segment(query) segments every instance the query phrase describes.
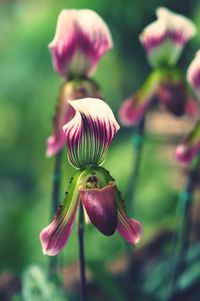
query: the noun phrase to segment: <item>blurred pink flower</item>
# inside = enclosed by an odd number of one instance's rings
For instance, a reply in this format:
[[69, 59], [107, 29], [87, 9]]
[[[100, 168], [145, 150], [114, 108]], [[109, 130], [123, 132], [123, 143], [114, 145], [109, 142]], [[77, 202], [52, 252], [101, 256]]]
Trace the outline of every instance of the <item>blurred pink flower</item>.
[[62, 10], [58, 18], [56, 32], [54, 39], [49, 45], [50, 50], [55, 71], [65, 78], [72, 77], [79, 77], [91, 74], [95, 69], [97, 64], [106, 52], [112, 48], [113, 44], [110, 32], [107, 26], [100, 16], [92, 10], [86, 9], [74, 10], [76, 9], [70, 9], [66, 10]]
[[156, 10], [156, 14], [158, 19], [149, 25], [145, 28], [140, 36], [140, 40], [146, 50], [148, 59], [151, 65], [155, 67], [166, 65], [171, 66], [175, 65], [179, 58], [186, 43], [190, 39], [195, 35], [197, 31], [195, 26], [193, 22], [187, 18], [179, 14], [174, 13], [164, 7], [160, 7]]

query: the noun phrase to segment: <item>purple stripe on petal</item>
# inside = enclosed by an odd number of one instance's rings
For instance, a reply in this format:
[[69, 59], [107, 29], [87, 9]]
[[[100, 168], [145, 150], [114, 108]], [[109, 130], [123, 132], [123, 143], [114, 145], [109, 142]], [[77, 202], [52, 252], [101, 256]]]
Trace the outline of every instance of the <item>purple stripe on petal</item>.
[[141, 237], [143, 230], [141, 225], [137, 220], [128, 218], [128, 217], [125, 212], [122, 208], [118, 209], [118, 219], [117, 230], [120, 235], [128, 242], [135, 245], [137, 243], [138, 243]]
[[106, 153], [111, 142], [114, 136], [119, 128], [119, 126], [109, 106], [103, 101], [99, 99], [95, 98], [86, 98], [70, 102], [76, 111], [75, 117], [68, 123], [63, 127], [65, 133], [67, 146], [68, 146], [68, 157], [71, 163], [76, 167], [81, 168], [85, 166], [93, 165], [97, 165], [101, 164], [104, 160]]
[[80, 197], [83, 203], [85, 209], [88, 215], [90, 220], [94, 226], [98, 228], [103, 234], [108, 236], [114, 234], [117, 224], [117, 206], [115, 200], [115, 190], [116, 188], [114, 184], [112, 184], [100, 189], [101, 188], [89, 189], [80, 189]]

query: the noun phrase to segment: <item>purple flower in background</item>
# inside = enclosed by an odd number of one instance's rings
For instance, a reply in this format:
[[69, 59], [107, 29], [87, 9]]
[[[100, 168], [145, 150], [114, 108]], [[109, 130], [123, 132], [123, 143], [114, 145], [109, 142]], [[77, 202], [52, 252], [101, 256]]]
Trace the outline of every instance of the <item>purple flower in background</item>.
[[107, 151], [112, 140], [119, 128], [119, 126], [109, 106], [103, 101], [99, 99], [86, 98], [85, 99], [74, 100], [69, 102], [73, 107], [75, 111], [75, 117], [63, 127], [68, 148], [68, 157], [71, 164], [79, 169], [73, 178], [67, 195], [63, 203], [60, 207], [52, 222], [41, 232], [40, 239], [44, 254], [53, 256], [59, 253], [67, 242], [75, 220], [76, 212], [81, 201], [91, 223], [101, 232], [105, 235], [111, 235], [116, 231], [126, 240], [132, 244], [136, 244], [140, 239], [142, 232], [141, 224], [137, 221], [128, 217], [125, 211], [124, 203], [113, 179], [107, 170], [99, 166], [105, 159]]
[[148, 59], [150, 63], [153, 67], [164, 66], [172, 66], [176, 64], [181, 54], [184, 47], [188, 40], [192, 38], [196, 33], [196, 28], [193, 22], [187, 18], [179, 14], [174, 13], [163, 7], [161, 7], [156, 10], [156, 14], [158, 19], [149, 25], [145, 28], [140, 36], [140, 40], [146, 50]]
[[140, 36], [140, 40], [146, 51], [148, 60], [153, 68], [154, 69], [141, 88], [122, 103], [119, 113], [120, 119], [123, 125], [128, 126], [135, 126], [141, 119], [152, 103], [153, 99], [157, 99], [162, 106], [173, 115], [178, 116], [185, 114], [194, 116], [198, 112], [198, 107], [195, 102], [189, 94], [187, 88], [185, 81], [181, 73], [175, 66], [187, 41], [196, 34], [196, 28], [192, 21], [185, 17], [172, 12], [164, 7], [161, 7], [156, 10], [156, 14], [158, 19], [146, 27]]
[[92, 10], [86, 9], [74, 10], [76, 9], [71, 9], [67, 10], [62, 10], [58, 18], [56, 32], [53, 41], [48, 45], [51, 53], [54, 68], [63, 78], [85, 76], [91, 74], [95, 69], [97, 64], [104, 54], [110, 50], [113, 45], [111, 35], [107, 26], [100, 16]]

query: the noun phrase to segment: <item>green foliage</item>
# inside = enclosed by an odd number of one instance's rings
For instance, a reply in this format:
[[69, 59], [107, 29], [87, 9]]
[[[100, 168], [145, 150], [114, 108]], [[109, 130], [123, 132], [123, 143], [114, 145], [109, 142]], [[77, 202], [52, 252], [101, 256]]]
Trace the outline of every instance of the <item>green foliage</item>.
[[53, 282], [49, 280], [46, 273], [40, 267], [36, 266], [31, 266], [23, 273], [22, 280], [22, 295], [15, 296], [12, 301], [53, 301], [51, 300], [58, 301], [67, 301], [66, 297], [60, 288]]

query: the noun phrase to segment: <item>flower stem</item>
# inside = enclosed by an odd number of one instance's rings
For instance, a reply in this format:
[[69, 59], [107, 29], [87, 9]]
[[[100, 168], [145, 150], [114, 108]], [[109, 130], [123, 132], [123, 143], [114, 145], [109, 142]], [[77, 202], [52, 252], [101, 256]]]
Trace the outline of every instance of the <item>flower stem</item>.
[[189, 173], [185, 189], [180, 193], [177, 205], [177, 219], [179, 222], [179, 228], [177, 232], [174, 237], [173, 244], [173, 249], [176, 248], [175, 256], [174, 254], [173, 256], [172, 268], [173, 266], [170, 289], [170, 293], [167, 300], [173, 300], [174, 294], [176, 290], [177, 281], [179, 276], [182, 272], [185, 267], [186, 262], [185, 262], [187, 251], [189, 244], [190, 233], [191, 227], [191, 210], [193, 198], [194, 191], [197, 183], [199, 171], [200, 157], [199, 155], [192, 163]]
[[128, 199], [129, 201], [128, 208], [128, 212], [132, 214], [134, 210], [135, 197], [135, 193], [137, 185], [137, 181], [138, 179], [141, 162], [143, 145], [144, 143], [144, 139], [145, 119], [145, 114], [142, 119], [139, 122], [136, 128], [133, 139], [134, 149], [135, 158], [134, 162], [135, 161], [132, 173], [130, 179], [131, 179], [130, 182], [129, 188], [130, 187]]
[[80, 269], [80, 273], [81, 291], [80, 300], [82, 301], [86, 301], [87, 299], [86, 285], [85, 268], [85, 264], [84, 245], [84, 214], [82, 204], [80, 204], [79, 211], [78, 231], [79, 249], [79, 253]]
[[[51, 210], [51, 216], [55, 214], [56, 213], [59, 206], [59, 201], [60, 187], [61, 169], [61, 160], [62, 150], [55, 155], [54, 167], [53, 174], [52, 197]], [[57, 269], [58, 263], [58, 259], [55, 255], [54, 257], [50, 257], [50, 261], [49, 265], [50, 275], [54, 274]]]

